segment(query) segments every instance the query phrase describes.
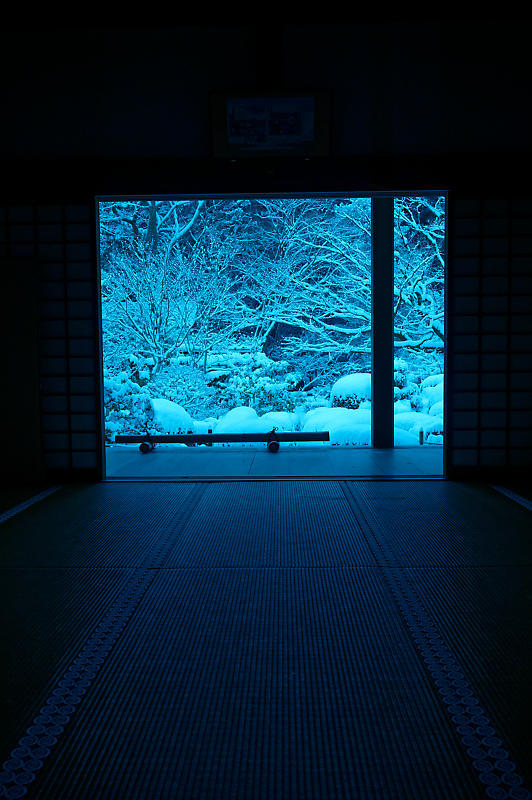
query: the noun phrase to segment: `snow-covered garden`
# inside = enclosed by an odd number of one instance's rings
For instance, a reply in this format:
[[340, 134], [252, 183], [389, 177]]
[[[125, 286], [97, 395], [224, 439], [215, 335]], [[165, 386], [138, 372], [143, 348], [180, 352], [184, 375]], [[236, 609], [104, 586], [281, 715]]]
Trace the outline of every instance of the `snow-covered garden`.
[[[114, 201], [100, 202], [100, 226], [105, 429], [108, 444], [119, 433], [226, 433], [282, 431], [329, 431], [332, 446], [370, 446], [371, 440], [371, 207], [369, 198], [325, 198]], [[443, 197], [395, 199], [394, 348], [395, 442], [398, 447], [443, 443], [443, 244], [445, 211]]]

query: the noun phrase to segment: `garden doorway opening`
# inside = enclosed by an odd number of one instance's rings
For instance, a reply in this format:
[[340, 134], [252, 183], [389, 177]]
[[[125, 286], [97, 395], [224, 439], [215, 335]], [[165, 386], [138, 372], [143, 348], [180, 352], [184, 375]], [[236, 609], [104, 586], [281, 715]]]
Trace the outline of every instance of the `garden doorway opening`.
[[[348, 195], [280, 196], [233, 196], [98, 198], [98, 220], [102, 353], [102, 394], [106, 474], [107, 478], [262, 477], [407, 474], [442, 475], [444, 340], [445, 196], [381, 197]], [[388, 205], [388, 248], [376, 258], [376, 235], [381, 242], [383, 230], [375, 225], [384, 200]], [[279, 434], [300, 441], [282, 441], [276, 454], [267, 449], [268, 439]], [[141, 451], [138, 442], [123, 442], [129, 435], [152, 445], [157, 437], [171, 437]], [[379, 446], [379, 431], [386, 426], [394, 433], [384, 447]], [[388, 368], [374, 353], [389, 351]], [[384, 285], [388, 288], [379, 294], [371, 287]], [[325, 441], [308, 441], [321, 433]], [[241, 441], [253, 435], [262, 441]]]

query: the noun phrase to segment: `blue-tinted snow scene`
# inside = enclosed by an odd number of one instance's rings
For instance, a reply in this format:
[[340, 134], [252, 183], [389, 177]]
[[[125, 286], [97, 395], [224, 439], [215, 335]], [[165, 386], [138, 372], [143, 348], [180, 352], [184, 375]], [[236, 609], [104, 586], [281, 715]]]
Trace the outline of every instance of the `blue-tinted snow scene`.
[[444, 388], [444, 293], [445, 267], [445, 196], [396, 198], [394, 203], [394, 420], [396, 445], [443, 444]]
[[[105, 429], [106, 442], [111, 446], [117, 434], [171, 433], [245, 433], [277, 431], [329, 431], [331, 441], [324, 446], [363, 447], [371, 445], [371, 199], [314, 197], [183, 200], [116, 200], [99, 202]], [[443, 375], [444, 201], [443, 197], [395, 199], [395, 420], [397, 445], [441, 444], [443, 431]]]

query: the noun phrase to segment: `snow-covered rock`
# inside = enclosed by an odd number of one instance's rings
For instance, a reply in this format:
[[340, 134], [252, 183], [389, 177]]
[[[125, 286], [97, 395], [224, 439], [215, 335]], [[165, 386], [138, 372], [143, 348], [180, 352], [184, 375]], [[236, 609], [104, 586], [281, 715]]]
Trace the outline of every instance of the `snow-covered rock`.
[[189, 413], [181, 406], [164, 398], [152, 398], [150, 402], [153, 412], [154, 422], [158, 428], [162, 429], [164, 433], [173, 434], [185, 433], [195, 430], [195, 424]]
[[427, 436], [426, 442], [429, 444], [436, 444], [443, 445], [443, 435], [441, 434], [432, 434], [432, 433]]
[[331, 391], [330, 402], [331, 406], [340, 406], [348, 404], [354, 410], [362, 401], [371, 400], [371, 373], [354, 373], [342, 377], [333, 384]]

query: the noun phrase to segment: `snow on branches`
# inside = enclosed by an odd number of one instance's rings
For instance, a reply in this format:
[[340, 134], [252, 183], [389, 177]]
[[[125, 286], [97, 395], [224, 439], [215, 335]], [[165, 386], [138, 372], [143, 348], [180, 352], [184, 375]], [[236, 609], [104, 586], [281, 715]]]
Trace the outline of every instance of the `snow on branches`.
[[[123, 378], [173, 401], [204, 410], [221, 402], [221, 387], [231, 387], [233, 400], [264, 394], [265, 410], [283, 410], [280, 398], [285, 397], [287, 410], [293, 408], [292, 391], [307, 396], [328, 394], [333, 383], [344, 375], [371, 372], [371, 204], [369, 198], [255, 198], [188, 200], [117, 200], [100, 202], [99, 214], [104, 364], [107, 376]], [[415, 379], [443, 371], [445, 199], [435, 197], [403, 197], [395, 200], [395, 248], [394, 319], [396, 355], [406, 361]], [[272, 367], [262, 376], [260, 392], [252, 367], [258, 353], [272, 363], [282, 363], [282, 375]], [[225, 381], [208, 379], [215, 361]], [[235, 352], [249, 356], [246, 364], [235, 367]], [[191, 379], [186, 393], [182, 377], [186, 368]]]

